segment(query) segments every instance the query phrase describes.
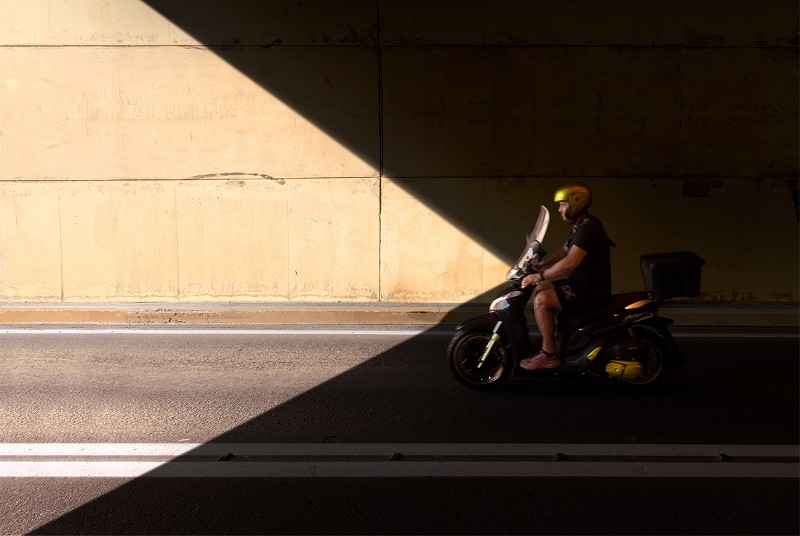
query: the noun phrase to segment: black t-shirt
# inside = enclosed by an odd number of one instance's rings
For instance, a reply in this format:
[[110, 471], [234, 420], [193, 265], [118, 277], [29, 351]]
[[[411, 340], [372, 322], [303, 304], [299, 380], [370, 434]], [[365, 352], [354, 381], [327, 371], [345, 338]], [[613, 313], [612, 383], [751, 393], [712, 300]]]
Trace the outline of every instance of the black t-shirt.
[[604, 298], [611, 295], [611, 272], [610, 247], [614, 244], [609, 238], [601, 222], [595, 217], [590, 215], [582, 219], [577, 225], [575, 231], [570, 234], [567, 243], [567, 248], [576, 245], [588, 253], [578, 267], [573, 270], [567, 277], [568, 284], [578, 288], [586, 298]]

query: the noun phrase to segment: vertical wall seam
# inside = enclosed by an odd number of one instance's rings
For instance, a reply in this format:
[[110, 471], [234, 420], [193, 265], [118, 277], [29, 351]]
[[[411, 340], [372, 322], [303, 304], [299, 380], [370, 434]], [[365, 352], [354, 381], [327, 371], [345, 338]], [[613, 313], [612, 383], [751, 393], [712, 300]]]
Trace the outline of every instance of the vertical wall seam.
[[178, 182], [173, 189], [174, 199], [174, 210], [175, 232], [176, 262], [176, 299], [180, 302], [182, 296], [181, 287], [180, 251], [180, 223], [181, 219], [179, 214], [178, 201], [178, 191], [182, 183]]
[[58, 216], [59, 238], [59, 250], [60, 272], [60, 300], [63, 304], [65, 300], [64, 268], [64, 258], [63, 235], [63, 220], [61, 206], [61, 193], [58, 196]]
[[678, 128], [676, 146], [676, 176], [682, 176], [680, 147], [681, 149], [681, 137], [684, 115], [685, 116], [683, 90], [682, 71], [683, 49], [684, 48], [680, 47], [677, 50], [678, 87], [679, 107]]
[[290, 202], [291, 184], [290, 180], [287, 180], [285, 189], [286, 211], [286, 260], [287, 264], [286, 269], [286, 301], [292, 301], [291, 274], [292, 261], [291, 260], [291, 246], [290, 213]]
[[533, 57], [533, 79], [532, 102], [533, 113], [532, 122], [532, 131], [531, 158], [532, 163], [535, 169], [537, 161], [537, 150], [536, 137], [538, 118], [537, 100], [538, 78], [538, 65], [540, 56], [538, 47], [532, 51]]
[[382, 188], [384, 175], [384, 113], [383, 76], [381, 30], [380, 0], [376, 0], [375, 6], [377, 11], [375, 12], [376, 18], [375, 32], [377, 63], [377, 67], [378, 115], [378, 135], [379, 149], [378, 172], [378, 251], [377, 282], [378, 286], [377, 293], [377, 298], [378, 302], [382, 302], [383, 297], [382, 280], [382, 223], [383, 213], [382, 215], [383, 192]]
[[[482, 182], [482, 209], [481, 213], [482, 217], [482, 222], [481, 226], [482, 230], [482, 243], [487, 244], [490, 238], [487, 231], [487, 213], [488, 209], [487, 198], [487, 193], [488, 179], [483, 177]], [[486, 290], [486, 279], [487, 249], [486, 245], [482, 245], [481, 250], [481, 281], [480, 294], [484, 293]]]

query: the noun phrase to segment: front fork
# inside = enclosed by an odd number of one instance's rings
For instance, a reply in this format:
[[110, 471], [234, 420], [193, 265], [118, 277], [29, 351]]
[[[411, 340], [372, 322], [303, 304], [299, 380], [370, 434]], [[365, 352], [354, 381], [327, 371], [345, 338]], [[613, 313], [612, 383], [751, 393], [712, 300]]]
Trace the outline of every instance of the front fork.
[[480, 369], [483, 365], [491, 352], [494, 346], [500, 338], [499, 331], [503, 323], [502, 321], [498, 321], [493, 329], [493, 333], [488, 342], [486, 346], [485, 350], [477, 364], [477, 368]]

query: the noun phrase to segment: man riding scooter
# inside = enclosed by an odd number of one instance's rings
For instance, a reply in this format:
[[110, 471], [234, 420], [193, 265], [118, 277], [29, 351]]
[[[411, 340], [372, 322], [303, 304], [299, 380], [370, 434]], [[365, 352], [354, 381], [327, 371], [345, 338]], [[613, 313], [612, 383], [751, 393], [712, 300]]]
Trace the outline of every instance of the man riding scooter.
[[571, 313], [601, 306], [609, 301], [611, 294], [611, 276], [610, 247], [615, 245], [608, 237], [600, 220], [589, 214], [588, 209], [592, 203], [592, 192], [584, 183], [567, 184], [555, 192], [554, 199], [559, 205], [558, 211], [564, 221], [573, 228], [564, 246], [548, 255], [534, 266], [538, 272], [524, 277], [521, 283], [523, 288], [533, 285], [537, 286], [533, 300], [535, 318], [542, 337], [541, 350], [535, 355], [521, 361], [520, 366], [527, 370], [551, 369], [560, 366], [561, 362], [555, 347], [555, 315], [560, 312]]

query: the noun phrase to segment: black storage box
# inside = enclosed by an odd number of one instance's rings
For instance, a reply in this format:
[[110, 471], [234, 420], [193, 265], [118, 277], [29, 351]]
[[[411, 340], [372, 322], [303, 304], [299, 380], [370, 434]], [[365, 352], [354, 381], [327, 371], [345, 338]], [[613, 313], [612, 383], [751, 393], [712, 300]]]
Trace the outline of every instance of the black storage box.
[[678, 297], [697, 297], [700, 293], [701, 268], [706, 262], [693, 252], [683, 251], [685, 252], [676, 252], [641, 255], [641, 267], [646, 289], [657, 299], [666, 299]]

